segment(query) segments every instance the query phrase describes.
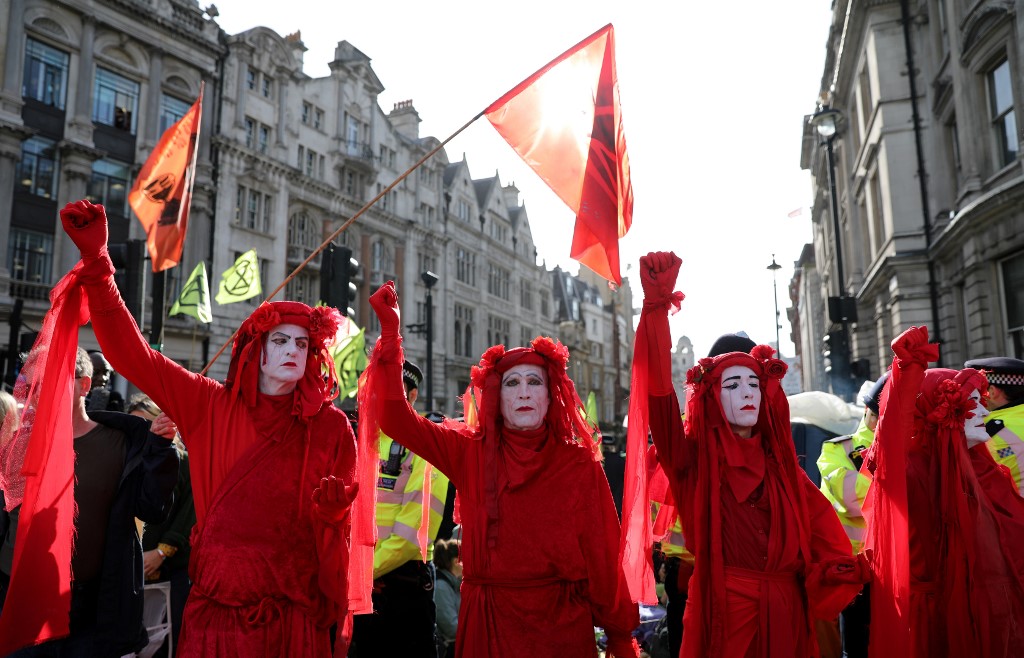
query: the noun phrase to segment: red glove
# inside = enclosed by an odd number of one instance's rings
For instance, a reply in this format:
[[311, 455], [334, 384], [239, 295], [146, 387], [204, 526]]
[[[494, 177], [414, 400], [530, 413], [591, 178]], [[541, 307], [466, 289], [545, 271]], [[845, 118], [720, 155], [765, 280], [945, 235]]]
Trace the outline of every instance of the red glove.
[[671, 296], [675, 288], [678, 274], [682, 260], [672, 252], [652, 252], [640, 258], [640, 266], [641, 282], [646, 300], [666, 299]]
[[938, 360], [939, 352], [939, 345], [928, 343], [929, 337], [927, 327], [923, 326], [919, 327], [914, 326], [906, 330], [892, 341], [891, 346], [896, 357], [905, 365], [915, 363], [927, 369], [927, 364]]
[[344, 481], [332, 475], [321, 479], [321, 485], [313, 492], [312, 499], [315, 511], [322, 520], [329, 523], [337, 523], [344, 519], [355, 498], [360, 485], [356, 482], [349, 486], [345, 486]]
[[78, 248], [83, 259], [98, 257], [106, 248], [108, 239], [108, 225], [104, 207], [83, 199], [76, 202], [67, 204], [60, 212], [61, 221], [65, 231]]
[[381, 337], [394, 337], [399, 335], [400, 319], [400, 310], [398, 306], [398, 298], [394, 282], [389, 280], [377, 290], [369, 299], [370, 304], [379, 319], [381, 327]]

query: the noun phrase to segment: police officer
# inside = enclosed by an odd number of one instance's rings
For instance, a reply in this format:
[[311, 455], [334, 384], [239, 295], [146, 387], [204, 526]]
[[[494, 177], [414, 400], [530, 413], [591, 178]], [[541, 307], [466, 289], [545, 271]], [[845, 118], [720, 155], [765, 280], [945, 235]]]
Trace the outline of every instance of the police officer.
[[[436, 658], [435, 627], [433, 544], [440, 526], [448, 490], [448, 479], [418, 456], [403, 447], [399, 441], [380, 434], [380, 473], [378, 478], [376, 517], [378, 539], [374, 554], [373, 614], [355, 616], [352, 648], [349, 655], [356, 658], [384, 656], [401, 656], [411, 658]], [[405, 360], [403, 367], [403, 378], [409, 403], [414, 406], [423, 374], [415, 364]], [[424, 504], [429, 506], [429, 521], [425, 547], [421, 547], [418, 535], [422, 522]], [[425, 485], [429, 480], [429, 495], [425, 501]], [[426, 563], [421, 552], [426, 549]]]
[[986, 374], [989, 383], [987, 407], [990, 412], [986, 425], [989, 434], [992, 438], [987, 445], [997, 462], [1009, 468], [1019, 492], [1024, 496], [1024, 360], [1007, 357], [994, 357], [966, 361], [965, 367], [981, 370]]
[[[821, 476], [821, 491], [832, 504], [850, 540], [852, 554], [858, 553], [863, 546], [866, 525], [862, 509], [871, 480], [869, 476], [860, 472], [864, 455], [873, 442], [878, 421], [880, 398], [889, 374], [885, 372], [862, 399], [865, 409], [861, 423], [853, 434], [834, 438], [824, 443], [817, 463]], [[867, 632], [870, 614], [869, 591], [867, 586], [841, 615], [844, 654], [849, 658], [867, 657], [868, 636]]]

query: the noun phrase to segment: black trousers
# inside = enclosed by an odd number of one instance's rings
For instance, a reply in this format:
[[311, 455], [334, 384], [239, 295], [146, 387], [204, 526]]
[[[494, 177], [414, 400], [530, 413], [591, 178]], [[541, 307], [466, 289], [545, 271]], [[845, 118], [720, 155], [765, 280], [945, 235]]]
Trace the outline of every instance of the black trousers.
[[680, 653], [683, 630], [683, 618], [688, 596], [687, 591], [680, 591], [678, 587], [678, 578], [681, 559], [674, 557], [670, 557], [665, 560], [665, 590], [668, 600], [666, 611], [670, 650], [672, 658], [678, 658]]
[[865, 584], [863, 590], [841, 614], [841, 625], [843, 649], [846, 658], [867, 658], [868, 652], [870, 617], [870, 595], [869, 584]]
[[374, 614], [354, 616], [353, 639], [348, 658], [373, 658], [385, 656], [401, 656], [405, 658], [437, 658], [437, 647], [434, 636], [436, 615], [433, 598], [434, 578], [434, 564], [410, 561], [375, 581], [373, 594]]

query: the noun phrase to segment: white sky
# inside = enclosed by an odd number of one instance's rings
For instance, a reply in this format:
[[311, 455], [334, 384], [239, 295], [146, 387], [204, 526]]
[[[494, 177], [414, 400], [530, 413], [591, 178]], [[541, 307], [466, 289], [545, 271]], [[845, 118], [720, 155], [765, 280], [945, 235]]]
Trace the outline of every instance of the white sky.
[[[673, 337], [690, 336], [697, 356], [703, 356], [719, 334], [743, 329], [757, 342], [774, 342], [771, 253], [784, 268], [778, 272], [783, 354], [794, 354], [785, 313], [792, 267], [804, 244], [812, 239], [808, 212], [792, 220], [786, 214], [811, 202], [809, 176], [799, 168], [802, 115], [813, 112], [822, 74], [831, 9], [828, 0], [697, 2], [690, 0], [519, 0], [505, 4], [476, 0], [404, 0], [327, 3], [310, 0], [218, 0], [219, 24], [231, 34], [262, 25], [285, 35], [300, 29], [306, 47], [305, 72], [314, 77], [325, 76], [337, 42], [345, 39], [365, 53], [386, 89], [378, 99], [385, 113], [398, 101], [412, 99], [421, 119], [420, 134], [444, 139], [522, 79], [608, 22], [615, 24], [618, 73], [635, 200], [633, 229], [621, 242], [623, 270], [633, 288], [637, 306], [643, 300], [636, 266], [640, 256], [652, 250], [673, 250], [684, 260], [678, 286], [688, 297], [672, 322]], [[522, 192], [540, 257], [575, 272], [579, 267], [568, 258], [574, 216], [482, 118], [445, 148], [451, 162], [465, 155], [475, 179], [499, 173], [503, 183], [514, 181]]]

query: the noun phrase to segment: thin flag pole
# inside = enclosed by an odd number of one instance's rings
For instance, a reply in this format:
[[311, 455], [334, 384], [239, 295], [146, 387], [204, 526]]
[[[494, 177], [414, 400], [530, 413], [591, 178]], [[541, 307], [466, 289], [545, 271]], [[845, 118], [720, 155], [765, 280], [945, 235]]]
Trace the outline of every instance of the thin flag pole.
[[[379, 193], [329, 236], [272, 291], [263, 301], [268, 302], [272, 299], [302, 270], [317, 256], [339, 235], [396, 186], [402, 181], [476, 121], [485, 115], [485, 111], [481, 111], [432, 149]], [[238, 331], [236, 329], [205, 366], [199, 375], [205, 375], [233, 340]]]

